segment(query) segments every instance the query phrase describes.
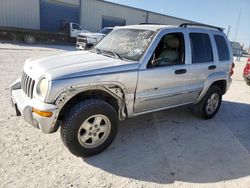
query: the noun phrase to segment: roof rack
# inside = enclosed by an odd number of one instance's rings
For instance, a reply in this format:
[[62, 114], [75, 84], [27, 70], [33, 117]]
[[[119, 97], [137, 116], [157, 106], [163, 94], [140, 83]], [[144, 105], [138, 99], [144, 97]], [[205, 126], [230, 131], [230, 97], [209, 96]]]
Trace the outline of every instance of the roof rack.
[[209, 25], [196, 23], [183, 23], [179, 25], [179, 27], [183, 27], [186, 28], [188, 26], [199, 26], [211, 28], [216, 29], [222, 32], [223, 32], [224, 29], [219, 27]]
[[139, 23], [139, 25], [164, 25], [166, 24], [156, 23]]

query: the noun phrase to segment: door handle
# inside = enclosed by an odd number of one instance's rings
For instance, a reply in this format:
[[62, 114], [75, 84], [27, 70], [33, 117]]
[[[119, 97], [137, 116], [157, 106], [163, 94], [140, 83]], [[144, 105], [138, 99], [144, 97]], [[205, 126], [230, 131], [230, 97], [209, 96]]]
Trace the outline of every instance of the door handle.
[[175, 70], [175, 74], [184, 74], [188, 71], [185, 69], [177, 69], [179, 70]]
[[207, 68], [210, 70], [216, 69], [216, 65], [212, 65]]

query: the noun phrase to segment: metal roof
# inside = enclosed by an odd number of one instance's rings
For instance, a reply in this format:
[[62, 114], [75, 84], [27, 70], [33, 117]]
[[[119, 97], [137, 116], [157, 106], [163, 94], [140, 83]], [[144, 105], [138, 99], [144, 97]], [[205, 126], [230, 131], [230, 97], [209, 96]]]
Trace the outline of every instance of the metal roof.
[[107, 1], [105, 0], [96, 0], [98, 1], [113, 5], [115, 5], [123, 7], [137, 10], [146, 12], [156, 14], [161, 16], [165, 16], [171, 18], [183, 20], [185, 22], [186, 22], [199, 23], [191, 20], [190, 20], [177, 17], [171, 16], [164, 14], [159, 13], [147, 10], [142, 9], [129, 6], [116, 3]]

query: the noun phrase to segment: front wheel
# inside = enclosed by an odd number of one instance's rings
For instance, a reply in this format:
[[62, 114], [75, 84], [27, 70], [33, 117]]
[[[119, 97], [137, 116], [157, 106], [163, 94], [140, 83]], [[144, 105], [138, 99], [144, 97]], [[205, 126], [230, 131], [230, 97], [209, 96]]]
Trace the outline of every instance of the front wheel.
[[64, 119], [62, 123], [61, 130], [61, 137], [63, 142], [72, 154], [82, 157], [86, 157], [94, 155], [99, 153], [106, 149], [113, 141], [117, 133], [118, 127], [118, 122], [117, 113], [115, 109], [109, 104], [104, 101], [96, 99], [92, 99], [90, 100], [82, 101], [77, 104], [71, 109], [69, 113]]
[[198, 104], [194, 105], [193, 112], [199, 117], [203, 119], [210, 119], [214, 117], [217, 113], [221, 105], [222, 99], [222, 90], [217, 86], [211, 86], [202, 100]]

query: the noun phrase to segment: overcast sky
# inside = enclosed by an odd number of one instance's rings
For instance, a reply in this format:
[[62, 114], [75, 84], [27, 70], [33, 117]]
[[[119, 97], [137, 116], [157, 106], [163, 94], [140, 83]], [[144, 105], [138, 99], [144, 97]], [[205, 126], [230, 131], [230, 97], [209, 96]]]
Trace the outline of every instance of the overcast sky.
[[216, 25], [225, 28], [225, 32], [227, 33], [228, 26], [231, 25], [231, 30], [229, 35], [229, 39], [235, 41], [244, 42], [245, 46], [249, 47], [250, 43], [250, 0], [106, 0], [109, 1], [134, 7], [148, 10], [160, 13], [191, 20], [208, 24]]

